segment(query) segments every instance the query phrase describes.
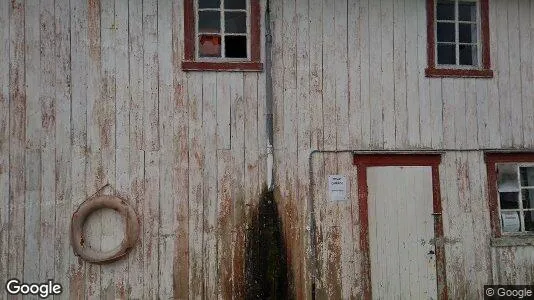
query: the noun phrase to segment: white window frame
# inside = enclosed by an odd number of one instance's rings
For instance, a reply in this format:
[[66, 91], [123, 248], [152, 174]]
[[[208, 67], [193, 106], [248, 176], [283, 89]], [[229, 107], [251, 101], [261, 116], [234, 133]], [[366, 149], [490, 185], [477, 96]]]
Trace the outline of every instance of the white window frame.
[[[195, 57], [196, 61], [207, 62], [243, 62], [250, 61], [251, 53], [251, 19], [250, 5], [249, 1], [245, 1], [246, 9], [228, 9], [224, 8], [224, 0], [220, 0], [220, 6], [217, 8], [207, 8], [199, 9], [199, 0], [194, 0], [195, 26], [194, 30], [195, 40]], [[225, 48], [225, 36], [245, 36], [247, 41], [247, 56], [243, 58], [230, 58], [226, 57]], [[208, 34], [219, 35], [221, 38], [221, 57], [200, 57], [200, 35], [210, 35]], [[225, 33], [225, 12], [246, 12], [246, 34], [238, 33]], [[220, 13], [220, 32], [206, 32], [200, 33], [198, 29], [199, 27], [199, 11], [216, 11]]]
[[[454, 2], [455, 14], [455, 20], [438, 20], [437, 8], [439, 0], [436, 0], [434, 7], [434, 35], [435, 41], [434, 45], [435, 61], [436, 68], [470, 69], [482, 69], [482, 55], [481, 26], [481, 12], [480, 1], [476, 0], [449, 0]], [[472, 65], [460, 65], [459, 48], [460, 44], [471, 45], [476, 45], [477, 49], [476, 50], [477, 56], [476, 63]], [[438, 53], [438, 44], [454, 44], [455, 48], [455, 54], [456, 64], [439, 64]], [[476, 22], [466, 21], [459, 21], [459, 1], [464, 2], [476, 2]], [[437, 31], [438, 23], [455, 23], [455, 39], [454, 43], [450, 42], [438, 42], [438, 35]], [[476, 24], [476, 43], [459, 43], [459, 24]]]
[[[517, 209], [501, 209], [501, 204], [500, 197], [499, 186], [496, 187], [497, 192], [497, 196], [499, 217], [501, 217], [501, 212], [519, 212], [520, 222], [520, 232], [508, 232], [504, 231], [501, 224], [501, 234], [504, 236], [530, 235], [534, 235], [534, 231], [525, 231], [524, 211], [529, 211], [534, 213], [534, 208], [523, 208], [522, 190], [527, 189], [534, 190], [534, 186], [522, 186], [520, 176], [520, 167], [534, 167], [534, 163], [508, 162], [497, 162], [495, 168], [496, 166], [496, 171], [499, 165], [516, 165], [516, 178], [518, 185], [518, 190], [513, 192], [517, 192], [519, 204]], [[499, 185], [497, 182], [495, 184]]]

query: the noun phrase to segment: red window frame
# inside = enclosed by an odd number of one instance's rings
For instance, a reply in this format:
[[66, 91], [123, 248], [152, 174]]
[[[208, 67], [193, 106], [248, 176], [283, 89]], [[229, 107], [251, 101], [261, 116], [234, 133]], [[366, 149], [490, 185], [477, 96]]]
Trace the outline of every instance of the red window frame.
[[[485, 159], [487, 170], [488, 192], [488, 196], [490, 215], [490, 219], [492, 235], [495, 238], [499, 238], [503, 236], [502, 233], [499, 212], [499, 206], [497, 194], [497, 180], [496, 163], [534, 163], [534, 152], [529, 153], [485, 153]], [[523, 235], [526, 236], [533, 236], [531, 235]]]
[[427, 62], [428, 66], [425, 70], [426, 77], [468, 77], [491, 78], [493, 77], [493, 71], [491, 70], [490, 53], [489, 15], [489, 5], [488, 0], [479, 0], [480, 5], [481, 33], [482, 55], [482, 64], [481, 68], [466, 69], [454, 68], [441, 68], [436, 65], [436, 59], [435, 46], [436, 42], [435, 29], [435, 10], [436, 0], [426, 0], [427, 20]]
[[194, 0], [184, 0], [184, 59], [182, 62], [182, 69], [186, 71], [260, 71], [264, 68], [260, 60], [261, 51], [260, 44], [260, 18], [260, 0], [249, 0], [250, 10], [250, 60], [231, 62], [222, 60], [221, 62], [205, 61], [199, 61], [195, 59], [195, 11]]

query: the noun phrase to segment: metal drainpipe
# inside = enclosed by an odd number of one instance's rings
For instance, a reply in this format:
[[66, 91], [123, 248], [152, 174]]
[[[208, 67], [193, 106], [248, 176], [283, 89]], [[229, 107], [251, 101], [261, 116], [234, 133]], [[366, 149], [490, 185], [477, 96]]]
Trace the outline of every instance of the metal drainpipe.
[[267, 185], [269, 192], [274, 190], [274, 175], [273, 171], [274, 169], [273, 146], [273, 103], [272, 96], [273, 92], [272, 81], [272, 59], [271, 55], [272, 51], [272, 40], [270, 18], [270, 11], [269, 0], [266, 0], [265, 21], [265, 73], [266, 77], [265, 81], [266, 85], [266, 96], [265, 101], [266, 107], [265, 118], [266, 116], [267, 152]]

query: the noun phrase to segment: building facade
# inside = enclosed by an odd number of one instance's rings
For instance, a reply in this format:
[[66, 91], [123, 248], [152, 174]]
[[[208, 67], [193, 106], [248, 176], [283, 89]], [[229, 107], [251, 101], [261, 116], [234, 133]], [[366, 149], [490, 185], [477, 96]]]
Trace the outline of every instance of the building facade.
[[[409, 298], [480, 299], [485, 284], [534, 284], [534, 50], [534, 1], [527, 0], [436, 1], [432, 0], [254, 0], [247, 1], [157, 0], [39, 0], [0, 0], [0, 282], [13, 278], [30, 283], [53, 281], [62, 284], [61, 298], [206, 299], [243, 299], [249, 295], [251, 261], [248, 251], [265, 194], [272, 190], [277, 207], [289, 296], [299, 299], [355, 299], [409, 294]], [[103, 194], [123, 198], [134, 208], [139, 219], [139, 233], [136, 244], [124, 258], [108, 264], [91, 264], [75, 254], [71, 245], [71, 221], [80, 204]], [[87, 220], [83, 239], [95, 250], [107, 251], [120, 244], [123, 222], [112, 210], [99, 210]], [[340, 197], [332, 197], [335, 180], [342, 185]], [[7, 298], [7, 290], [1, 290], [0, 298]]]

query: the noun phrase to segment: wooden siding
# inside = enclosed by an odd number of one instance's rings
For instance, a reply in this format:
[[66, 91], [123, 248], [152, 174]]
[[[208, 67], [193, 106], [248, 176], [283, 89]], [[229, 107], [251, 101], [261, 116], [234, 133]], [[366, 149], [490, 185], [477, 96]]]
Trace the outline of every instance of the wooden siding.
[[[64, 287], [64, 299], [93, 298], [186, 299], [243, 297], [244, 289], [244, 252], [246, 240], [246, 222], [253, 211], [265, 182], [265, 73], [246, 73], [182, 72], [181, 67], [183, 52], [182, 1], [152, 0], [115, 1], [111, 0], [70, 1], [60, 0], [26, 1], [0, 0], [0, 282], [14, 277], [30, 282], [43, 282], [52, 277]], [[141, 219], [141, 232], [138, 243], [126, 258], [108, 265], [87, 264], [73, 254], [69, 238], [71, 216], [81, 202], [97, 192], [118, 194], [132, 203]], [[121, 222], [112, 212], [103, 210], [92, 215], [87, 228], [88, 242], [98, 249], [109, 249], [118, 244]], [[0, 298], [6, 298], [5, 289], [1, 289]], [[265, 4], [261, 1], [262, 16]]]
[[[289, 249], [298, 249], [304, 245], [306, 251], [292, 250], [290, 257], [294, 274], [303, 274], [294, 280], [294, 290], [297, 296], [309, 295], [313, 262], [309, 261], [311, 250], [308, 198], [313, 196], [315, 217], [317, 223], [318, 297], [349, 298], [361, 295], [360, 276], [359, 222], [355, 185], [357, 172], [348, 153], [315, 153], [312, 158], [313, 186], [309, 195], [308, 158], [312, 150], [473, 150], [486, 148], [505, 149], [534, 149], [534, 94], [533, 89], [534, 1], [490, 0], [490, 19], [491, 65], [495, 75], [492, 79], [456, 78], [425, 78], [424, 71], [427, 66], [426, 11], [424, 0], [308, 0], [273, 0], [271, 4], [271, 17], [273, 21], [273, 67], [275, 183]], [[444, 209], [449, 296], [453, 298], [481, 298], [482, 285], [492, 282], [514, 282], [533, 283], [531, 248], [507, 248], [490, 250], [489, 213], [486, 200], [486, 176], [481, 151], [447, 152], [441, 165], [442, 194]], [[350, 181], [351, 195], [349, 202], [327, 202], [326, 181], [329, 174], [345, 174]]]
[[[159, 0], [0, 0], [0, 227], [0, 271], [0, 283], [12, 277], [38, 282], [54, 277], [65, 288], [62, 298], [243, 298], [246, 221], [253, 217], [256, 202], [265, 182], [265, 73], [183, 72], [183, 1]], [[533, 149], [534, 137], [534, 2], [526, 0], [490, 0], [492, 79], [424, 78], [426, 63], [426, 0], [270, 0], [272, 28], [275, 182], [291, 276], [290, 286], [296, 298], [310, 298], [312, 269], [309, 214], [313, 207], [317, 224], [317, 298], [357, 298], [362, 293], [357, 180], [357, 170], [349, 153], [315, 153], [307, 164], [312, 150], [404, 150], [502, 148]], [[481, 151], [449, 151], [443, 156], [440, 173], [443, 210], [448, 292], [451, 298], [480, 298], [485, 283], [534, 283], [534, 264], [531, 247], [491, 247], [485, 167]], [[97, 192], [118, 194], [132, 202], [141, 220], [140, 242], [124, 260], [101, 266], [84, 263], [73, 254], [68, 238], [71, 215], [82, 201]], [[88, 227], [90, 243], [106, 250], [114, 245], [118, 221], [107, 211], [94, 214]], [[326, 181], [328, 174], [345, 174], [349, 182], [349, 201], [333, 203], [327, 201]], [[260, 2], [263, 17], [265, 0]], [[0, 298], [7, 298], [3, 289]]]

